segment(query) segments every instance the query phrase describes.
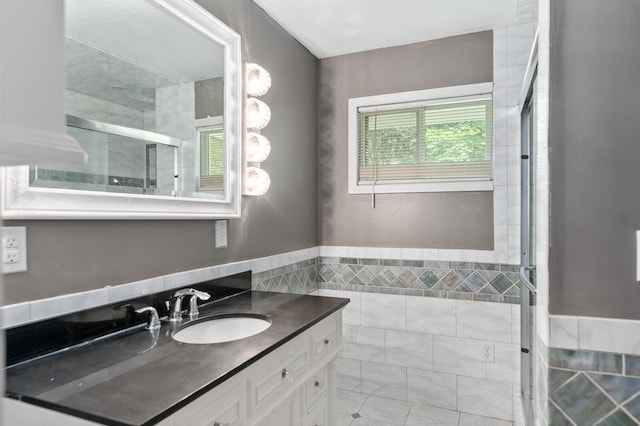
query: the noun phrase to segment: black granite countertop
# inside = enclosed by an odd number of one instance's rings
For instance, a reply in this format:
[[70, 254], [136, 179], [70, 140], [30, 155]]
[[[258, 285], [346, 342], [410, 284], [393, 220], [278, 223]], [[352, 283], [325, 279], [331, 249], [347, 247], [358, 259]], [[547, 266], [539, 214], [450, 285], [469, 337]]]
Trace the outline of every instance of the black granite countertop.
[[208, 391], [347, 304], [349, 299], [252, 291], [221, 300], [202, 308], [200, 317], [233, 313], [248, 313], [268, 316], [273, 323], [267, 330], [254, 336], [233, 342], [197, 345], [179, 343], [170, 338], [175, 327], [164, 321], [161, 329], [156, 333], [139, 327], [7, 368], [6, 373], [6, 388], [9, 396], [31, 403], [108, 425], [153, 425]]

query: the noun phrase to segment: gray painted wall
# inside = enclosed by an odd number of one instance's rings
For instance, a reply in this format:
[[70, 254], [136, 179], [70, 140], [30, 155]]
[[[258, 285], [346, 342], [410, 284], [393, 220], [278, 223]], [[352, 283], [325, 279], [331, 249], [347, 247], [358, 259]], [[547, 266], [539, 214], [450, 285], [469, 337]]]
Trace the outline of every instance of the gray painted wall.
[[550, 116], [551, 203], [550, 258], [550, 313], [557, 314], [640, 319], [640, 284], [635, 279], [635, 230], [640, 228], [640, 113], [640, 2], [624, 0], [611, 0], [603, 7], [599, 0], [563, 0], [552, 2]]
[[6, 221], [5, 226], [26, 225], [28, 244], [28, 272], [4, 276], [5, 303], [15, 303], [124, 283], [174, 272], [275, 254], [317, 245], [317, 209], [316, 80], [317, 59], [312, 55], [250, 0], [203, 0], [198, 2], [242, 35], [244, 60], [259, 63], [271, 73], [273, 82], [270, 92], [262, 98], [272, 109], [272, 121], [263, 133], [272, 143], [272, 154], [262, 165], [271, 175], [271, 190], [263, 197], [243, 197], [241, 219], [230, 221], [228, 230], [229, 248], [221, 250], [214, 249], [214, 221]]
[[493, 40], [491, 31], [477, 33], [420, 43], [328, 58], [319, 61], [319, 93], [318, 126], [320, 193], [320, 244], [325, 245], [470, 249], [493, 249], [493, 192], [424, 193], [420, 194], [380, 194], [376, 196], [376, 209], [371, 208], [370, 195], [349, 195], [347, 179], [348, 169], [347, 103], [349, 98], [439, 87], [492, 81]]

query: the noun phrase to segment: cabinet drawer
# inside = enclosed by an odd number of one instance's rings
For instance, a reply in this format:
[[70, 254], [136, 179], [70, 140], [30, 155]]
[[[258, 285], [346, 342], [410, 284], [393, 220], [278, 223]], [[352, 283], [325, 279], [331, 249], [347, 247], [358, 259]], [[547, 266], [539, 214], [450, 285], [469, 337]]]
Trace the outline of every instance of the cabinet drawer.
[[312, 377], [306, 381], [302, 388], [302, 402], [301, 407], [303, 415], [322, 395], [324, 395], [327, 389], [327, 368], [325, 366], [311, 376]]
[[301, 422], [302, 426], [327, 426], [328, 422], [328, 401], [326, 392], [316, 403], [311, 409], [306, 412]]
[[333, 315], [319, 325], [311, 334], [311, 344], [314, 362], [333, 352], [341, 344], [341, 330], [339, 325], [340, 321], [338, 321], [339, 317], [335, 315]]
[[282, 398], [282, 393], [299, 385], [300, 378], [310, 366], [310, 359], [308, 346], [303, 339], [294, 339], [291, 343], [281, 348], [266, 360], [259, 370], [254, 370], [249, 378], [250, 408], [251, 412], [254, 413], [274, 400]]

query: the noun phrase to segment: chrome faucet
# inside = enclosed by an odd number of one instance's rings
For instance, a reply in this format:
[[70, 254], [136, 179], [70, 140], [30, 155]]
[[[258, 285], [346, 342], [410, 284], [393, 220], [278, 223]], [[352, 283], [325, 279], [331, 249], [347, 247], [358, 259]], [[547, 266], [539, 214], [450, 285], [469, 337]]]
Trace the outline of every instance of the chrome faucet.
[[182, 289], [175, 292], [170, 301], [169, 306], [169, 321], [177, 321], [181, 320], [182, 300], [185, 297], [190, 297], [190, 302], [189, 317], [194, 318], [198, 316], [197, 299], [203, 300], [207, 300], [210, 298], [210, 294], [205, 292], [196, 290], [192, 288], [185, 288], [187, 289]]
[[135, 310], [136, 313], [141, 314], [149, 311], [149, 319], [147, 324], [145, 328], [148, 330], [153, 330], [157, 329], [161, 327], [161, 325], [157, 311], [154, 307], [148, 306], [150, 307], [145, 307]]

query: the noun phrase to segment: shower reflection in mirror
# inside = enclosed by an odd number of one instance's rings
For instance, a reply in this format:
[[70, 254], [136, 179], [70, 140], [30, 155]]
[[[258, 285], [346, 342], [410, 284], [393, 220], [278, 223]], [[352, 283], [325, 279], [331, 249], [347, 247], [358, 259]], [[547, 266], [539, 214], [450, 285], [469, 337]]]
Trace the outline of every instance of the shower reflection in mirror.
[[98, 0], [68, 0], [65, 4], [67, 83], [65, 102], [69, 134], [75, 137], [89, 156], [88, 164], [74, 166], [46, 165], [30, 168], [29, 186], [37, 187], [178, 197], [224, 198], [226, 172], [224, 118], [224, 47], [206, 34], [177, 20], [153, 4], [145, 1], [105, 2]]

